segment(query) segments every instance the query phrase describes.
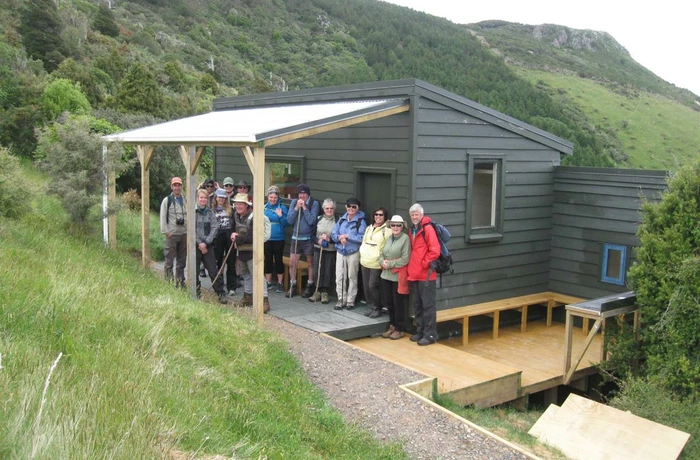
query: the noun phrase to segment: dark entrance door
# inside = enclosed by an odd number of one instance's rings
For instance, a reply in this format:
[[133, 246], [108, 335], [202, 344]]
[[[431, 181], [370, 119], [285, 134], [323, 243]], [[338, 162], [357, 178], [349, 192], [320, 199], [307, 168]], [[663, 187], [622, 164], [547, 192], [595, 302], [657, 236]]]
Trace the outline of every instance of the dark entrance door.
[[371, 214], [376, 208], [381, 207], [388, 209], [390, 215], [394, 212], [393, 207], [394, 205], [393, 200], [394, 194], [392, 188], [392, 174], [388, 173], [364, 172], [359, 172], [358, 176], [358, 198], [362, 204], [362, 209], [367, 216], [368, 224], [373, 222]]

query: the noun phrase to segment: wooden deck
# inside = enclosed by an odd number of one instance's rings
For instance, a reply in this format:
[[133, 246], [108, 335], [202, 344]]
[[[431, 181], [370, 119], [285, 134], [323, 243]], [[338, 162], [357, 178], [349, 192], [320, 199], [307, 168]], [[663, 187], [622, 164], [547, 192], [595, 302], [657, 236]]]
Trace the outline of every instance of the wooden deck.
[[[381, 358], [437, 379], [438, 393], [451, 395], [456, 401], [466, 405], [471, 404], [484, 407], [512, 400], [563, 384], [563, 370], [565, 355], [565, 328], [563, 324], [555, 323], [549, 328], [543, 320], [529, 323], [527, 332], [522, 333], [519, 325], [502, 328], [498, 339], [493, 339], [490, 331], [472, 333], [468, 345], [462, 345], [460, 338], [441, 340], [436, 344], [421, 348], [406, 338], [398, 341], [376, 338], [353, 339], [350, 344]], [[596, 373], [595, 365], [599, 362], [601, 354], [601, 336], [597, 335], [574, 374], [574, 379]], [[573, 341], [574, 352], [583, 348], [586, 338], [585, 334], [574, 334]]]

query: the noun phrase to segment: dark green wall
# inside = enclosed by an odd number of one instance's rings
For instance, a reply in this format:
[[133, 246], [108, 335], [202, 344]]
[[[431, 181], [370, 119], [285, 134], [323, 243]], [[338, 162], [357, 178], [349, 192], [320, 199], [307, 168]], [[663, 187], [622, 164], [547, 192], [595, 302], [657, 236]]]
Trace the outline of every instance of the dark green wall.
[[566, 167], [555, 167], [554, 182], [555, 197], [553, 209], [553, 223], [549, 286], [551, 290], [586, 298], [592, 298], [630, 290], [627, 286], [605, 283], [600, 280], [603, 243], [609, 243], [629, 246], [628, 269], [634, 259], [634, 252], [632, 248], [638, 246], [637, 230], [641, 217], [640, 213], [642, 198], [652, 201], [658, 200], [660, 193], [666, 189], [666, 174], [662, 171], [654, 171], [602, 168]]

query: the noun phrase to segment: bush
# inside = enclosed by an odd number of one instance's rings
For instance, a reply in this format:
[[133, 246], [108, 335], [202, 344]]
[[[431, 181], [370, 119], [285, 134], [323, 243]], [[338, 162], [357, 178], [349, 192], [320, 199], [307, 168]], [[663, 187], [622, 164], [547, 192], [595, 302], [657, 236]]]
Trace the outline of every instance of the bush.
[[0, 216], [11, 218], [19, 218], [27, 212], [29, 204], [26, 199], [26, 191], [30, 186], [28, 182], [21, 173], [19, 160], [11, 155], [6, 148], [0, 147], [0, 164], [2, 164], [2, 168], [0, 168]]
[[122, 200], [129, 210], [140, 210], [141, 206], [141, 200], [137, 190], [133, 189], [129, 189], [128, 191], [122, 194]]
[[648, 375], [664, 377], [670, 390], [684, 397], [695, 398], [699, 395], [700, 367], [700, 281], [700, 188], [700, 160], [680, 170], [670, 181], [668, 190], [657, 204], [645, 203], [643, 222], [639, 229], [640, 247], [637, 253], [637, 261], [630, 271], [630, 281], [642, 310], [642, 352], [647, 361], [647, 367], [641, 370]]
[[55, 80], [46, 87], [41, 97], [41, 101], [42, 109], [46, 117], [50, 120], [56, 120], [63, 112], [67, 111], [75, 115], [84, 115], [89, 114], [91, 110], [91, 106], [86, 96], [81, 92], [80, 88], [67, 79], [60, 78]]

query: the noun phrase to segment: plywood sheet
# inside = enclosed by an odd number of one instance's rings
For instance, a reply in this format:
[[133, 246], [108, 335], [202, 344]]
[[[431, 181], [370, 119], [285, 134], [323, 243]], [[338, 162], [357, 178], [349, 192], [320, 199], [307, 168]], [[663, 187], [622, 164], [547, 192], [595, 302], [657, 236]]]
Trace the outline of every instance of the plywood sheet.
[[561, 408], [546, 411], [529, 432], [541, 441], [559, 448], [570, 458], [583, 460], [606, 459], [634, 459], [639, 458], [665, 460], [678, 458], [690, 435], [680, 431], [587, 399], [571, 393]]

